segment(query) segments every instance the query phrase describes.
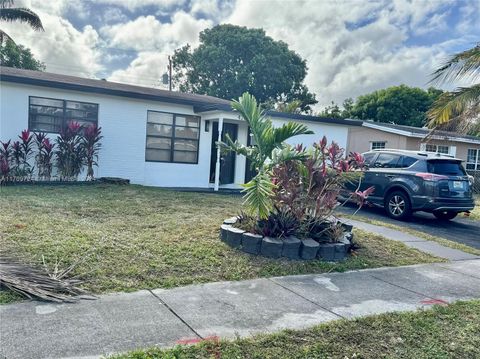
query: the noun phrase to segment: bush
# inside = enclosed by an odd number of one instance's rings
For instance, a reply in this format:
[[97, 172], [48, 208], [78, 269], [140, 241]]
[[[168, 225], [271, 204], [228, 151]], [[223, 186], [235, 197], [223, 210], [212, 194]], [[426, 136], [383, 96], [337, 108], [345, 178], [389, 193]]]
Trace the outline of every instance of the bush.
[[[218, 143], [222, 150], [232, 151], [245, 156], [250, 160], [257, 172], [256, 176], [245, 185], [245, 202], [247, 213], [254, 218], [256, 232], [265, 236], [284, 237], [291, 235], [323, 241], [334, 241], [339, 239], [343, 233], [343, 228], [333, 216], [335, 208], [339, 205], [338, 198], [347, 183], [358, 180], [362, 177], [364, 168], [364, 159], [359, 153], [352, 153], [346, 157], [343, 149], [334, 141], [329, 144], [325, 136], [318, 142], [308, 149], [301, 145], [293, 147], [284, 142], [295, 135], [312, 133], [305, 126], [290, 122], [276, 129], [252, 96], [245, 93], [238, 102], [234, 101], [232, 106], [243, 117], [250, 127], [256, 146], [246, 146], [232, 140], [227, 136], [226, 143]], [[357, 199], [360, 205], [373, 190], [371, 188], [361, 193], [358, 189], [349, 196]], [[251, 219], [247, 224], [251, 227]]]
[[[51, 180], [54, 164], [57, 170], [57, 174], [60, 180], [76, 180], [86, 165], [87, 169], [87, 180], [92, 180], [94, 176], [93, 166], [98, 166], [97, 160], [100, 148], [101, 132], [101, 128], [94, 125], [83, 127], [76, 122], [70, 122], [68, 126], [56, 139], [54, 145], [45, 133], [41, 132], [32, 134], [27, 130], [22, 131], [18, 141], [13, 141], [0, 142], [0, 182], [31, 180], [35, 171], [36, 166], [38, 180]], [[30, 163], [33, 156], [35, 167]]]

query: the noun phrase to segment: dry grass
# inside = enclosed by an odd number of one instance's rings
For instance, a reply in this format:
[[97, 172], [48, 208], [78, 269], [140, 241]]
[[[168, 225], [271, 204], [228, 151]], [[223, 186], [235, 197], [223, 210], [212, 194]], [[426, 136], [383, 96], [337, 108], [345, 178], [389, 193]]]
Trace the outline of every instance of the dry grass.
[[[246, 254], [230, 248], [218, 240], [219, 225], [225, 218], [237, 214], [241, 206], [241, 198], [237, 196], [178, 192], [138, 186], [92, 185], [88, 186], [26, 186], [4, 187], [0, 189], [1, 204], [0, 213], [0, 248], [9, 255], [20, 258], [27, 263], [40, 264], [44, 255], [48, 266], [54, 266], [58, 260], [62, 269], [85, 257], [85, 252], [90, 254], [86, 260], [76, 267], [72, 274], [84, 280], [83, 287], [95, 293], [119, 291], [131, 291], [144, 288], [166, 288], [196, 283], [227, 280], [239, 280], [270, 276], [324, 272], [440, 261], [436, 258], [378, 236], [357, 232], [358, 241], [362, 247], [355, 256], [341, 263], [329, 263], [318, 261], [304, 262], [268, 259]], [[0, 291], [0, 302], [5, 300]]]

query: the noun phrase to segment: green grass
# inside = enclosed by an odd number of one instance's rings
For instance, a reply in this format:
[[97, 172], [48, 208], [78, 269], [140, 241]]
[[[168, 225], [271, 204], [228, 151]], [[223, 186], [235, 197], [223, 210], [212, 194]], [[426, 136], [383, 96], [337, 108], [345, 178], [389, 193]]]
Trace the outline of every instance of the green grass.
[[303, 358], [313, 359], [318, 358], [364, 358], [419, 359], [480, 358], [480, 301], [469, 302], [460, 302], [444, 307], [436, 306], [432, 309], [416, 312], [383, 314], [352, 320], [341, 320], [317, 326], [310, 329], [298, 331], [287, 330], [275, 334], [261, 335], [250, 338], [216, 342], [208, 341], [192, 346], [184, 346], [166, 350], [150, 349], [112, 357], [118, 359], [183, 359], [220, 358], [224, 359], [243, 358], [247, 359], [260, 358], [288, 359]]
[[374, 235], [358, 232], [356, 237], [362, 248], [355, 255], [342, 263], [329, 263], [318, 261], [307, 262], [269, 259], [246, 254], [230, 248], [218, 240], [219, 226], [225, 218], [237, 214], [241, 206], [240, 196], [177, 192], [138, 186], [91, 185], [87, 186], [22, 186], [4, 187], [0, 189], [2, 207], [0, 213], [0, 248], [9, 255], [20, 258], [27, 263], [40, 264], [43, 256], [48, 267], [53, 268], [58, 261], [59, 268], [64, 268], [80, 260], [72, 274], [84, 280], [83, 287], [94, 293], [129, 291], [148, 288], [168, 288], [196, 283], [230, 280], [241, 280], [262, 277], [325, 272], [441, 261], [440, 259]]
[[480, 250], [466, 245], [461, 243], [455, 242], [447, 239], [432, 235], [416, 230], [400, 225], [402, 224], [397, 225], [379, 220], [374, 220], [365, 216], [357, 214], [353, 216], [349, 215], [341, 214], [340, 217], [348, 218], [356, 220], [375, 225], [382, 226], [400, 231], [411, 234], [418, 237], [422, 238], [426, 240], [433, 241], [448, 247], [456, 249], [475, 255], [480, 255]]

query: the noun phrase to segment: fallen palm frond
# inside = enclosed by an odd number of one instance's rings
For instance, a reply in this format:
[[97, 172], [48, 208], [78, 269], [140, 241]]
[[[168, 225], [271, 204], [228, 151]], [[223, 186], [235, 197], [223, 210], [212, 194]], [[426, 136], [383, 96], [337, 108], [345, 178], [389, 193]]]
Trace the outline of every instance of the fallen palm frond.
[[26, 265], [7, 257], [0, 257], [0, 287], [3, 286], [30, 299], [39, 299], [47, 301], [60, 302], [73, 302], [78, 300], [78, 296], [88, 294], [77, 286], [81, 281], [77, 279], [67, 279], [66, 276], [74, 267], [78, 262], [59, 272], [57, 265], [52, 273], [48, 271]]

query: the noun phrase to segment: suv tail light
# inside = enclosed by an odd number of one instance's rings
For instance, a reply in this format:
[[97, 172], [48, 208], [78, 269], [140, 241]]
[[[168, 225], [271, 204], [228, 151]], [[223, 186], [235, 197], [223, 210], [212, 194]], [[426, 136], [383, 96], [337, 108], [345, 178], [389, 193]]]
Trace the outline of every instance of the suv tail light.
[[448, 179], [450, 177], [443, 175], [439, 175], [431, 173], [416, 173], [415, 175], [424, 179], [424, 180], [431, 181], [436, 181]]

